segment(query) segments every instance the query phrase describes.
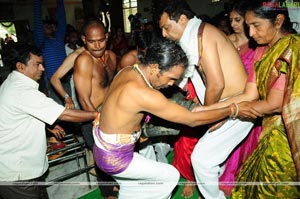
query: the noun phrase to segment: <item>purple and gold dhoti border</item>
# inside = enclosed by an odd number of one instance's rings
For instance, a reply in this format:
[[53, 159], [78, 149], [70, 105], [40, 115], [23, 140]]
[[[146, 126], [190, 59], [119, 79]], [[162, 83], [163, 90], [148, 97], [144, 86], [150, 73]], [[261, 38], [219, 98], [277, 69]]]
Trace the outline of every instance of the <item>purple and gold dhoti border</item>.
[[134, 149], [135, 143], [138, 139], [140, 135], [140, 132], [136, 132], [132, 134], [108, 134], [101, 131], [99, 125], [99, 121], [100, 113], [94, 122], [93, 134], [95, 142], [94, 149], [93, 148], [94, 154], [94, 158], [96, 163], [98, 167], [109, 175], [113, 175], [118, 174], [122, 172], [128, 167], [131, 162], [133, 158]]

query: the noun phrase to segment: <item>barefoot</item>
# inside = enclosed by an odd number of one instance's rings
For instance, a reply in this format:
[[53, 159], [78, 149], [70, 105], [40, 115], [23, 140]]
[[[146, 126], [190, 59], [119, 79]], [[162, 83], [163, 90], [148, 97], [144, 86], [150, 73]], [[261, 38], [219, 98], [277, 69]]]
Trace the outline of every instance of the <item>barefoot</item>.
[[185, 198], [189, 198], [192, 197], [195, 189], [195, 182], [187, 180], [186, 181], [186, 182], [182, 190], [181, 195], [181, 196]]
[[114, 192], [119, 192], [119, 188], [116, 186], [114, 186], [113, 189]]
[[[118, 197], [116, 196], [106, 196], [108, 197], [104, 197], [104, 199], [118, 199]], [[114, 192], [118, 192], [119, 190], [120, 189], [116, 186], [114, 186], [113, 189]]]

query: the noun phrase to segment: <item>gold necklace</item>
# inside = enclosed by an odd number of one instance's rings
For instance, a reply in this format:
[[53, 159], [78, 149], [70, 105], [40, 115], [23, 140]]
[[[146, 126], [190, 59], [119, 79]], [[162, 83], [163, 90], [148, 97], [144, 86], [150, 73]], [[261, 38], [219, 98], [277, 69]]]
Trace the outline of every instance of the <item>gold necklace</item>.
[[151, 88], [154, 88], [152, 86], [146, 78], [143, 73], [138, 66], [138, 64], [134, 64], [133, 66], [133, 70], [137, 72], [142, 78], [147, 85]]

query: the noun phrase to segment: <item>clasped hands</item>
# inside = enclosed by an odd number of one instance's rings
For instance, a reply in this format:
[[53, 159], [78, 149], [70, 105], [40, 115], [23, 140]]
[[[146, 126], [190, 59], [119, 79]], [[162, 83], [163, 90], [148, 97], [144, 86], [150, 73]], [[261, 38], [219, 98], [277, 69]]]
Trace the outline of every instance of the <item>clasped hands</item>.
[[75, 107], [74, 103], [71, 97], [69, 97], [65, 99], [65, 107], [68, 109], [74, 109]]
[[[245, 101], [237, 104], [238, 108], [238, 111], [236, 112], [237, 116], [232, 119], [234, 119], [239, 118], [237, 119], [243, 120], [247, 120], [247, 121], [256, 119], [258, 117], [262, 117], [263, 115], [251, 106], [250, 102]], [[192, 112], [196, 112], [210, 110], [217, 109], [210, 106], [197, 106], [193, 108]], [[228, 119], [226, 119], [212, 125], [208, 130], [208, 132], [211, 132], [216, 130], [222, 126], [227, 120]]]
[[[251, 102], [245, 101], [243, 102], [238, 103], [238, 111], [237, 118], [241, 120], [252, 120], [258, 118], [256, 117], [261, 117], [264, 115], [251, 106]], [[210, 106], [197, 106], [193, 108], [192, 112], [196, 112], [203, 111], [212, 110], [216, 109], [214, 105]]]

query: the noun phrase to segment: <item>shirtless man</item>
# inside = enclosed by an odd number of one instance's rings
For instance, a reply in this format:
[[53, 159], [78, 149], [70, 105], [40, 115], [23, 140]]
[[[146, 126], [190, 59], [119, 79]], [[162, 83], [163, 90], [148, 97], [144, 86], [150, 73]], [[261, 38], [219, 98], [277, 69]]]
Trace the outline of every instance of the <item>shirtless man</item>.
[[[246, 84], [247, 76], [244, 68], [238, 53], [227, 36], [212, 25], [203, 23], [200, 19], [198, 19], [184, 0], [169, 1], [169, 4], [163, 9], [159, 23], [163, 36], [169, 39], [178, 41], [189, 58], [189, 66], [185, 72], [183, 79], [178, 83], [181, 87], [185, 86], [188, 78], [190, 78], [196, 90], [197, 96], [202, 104], [206, 105], [210, 105], [234, 96], [242, 92]], [[247, 135], [253, 126], [253, 122], [248, 122], [229, 119], [219, 128], [212, 132], [208, 132], [199, 140], [194, 149], [191, 158], [193, 168], [198, 187], [205, 198], [225, 198], [224, 193], [219, 189], [218, 180], [218, 176], [221, 170], [220, 166], [227, 158], [234, 149]], [[195, 66], [202, 70], [205, 78], [201, 78]], [[190, 196], [190, 193], [186, 193], [185, 196]]]
[[[85, 50], [76, 58], [74, 66], [74, 81], [76, 90], [78, 95], [78, 99], [82, 109], [85, 110], [97, 110], [101, 107], [104, 97], [115, 74], [116, 70], [116, 55], [112, 51], [106, 50], [106, 46], [108, 35], [103, 24], [97, 21], [89, 21], [84, 25], [81, 38], [85, 46]], [[94, 143], [92, 132], [92, 123], [88, 123], [82, 125], [82, 132], [87, 144], [88, 148], [92, 151]], [[114, 186], [100, 185], [101, 193], [105, 198], [111, 198], [109, 199], [117, 198], [117, 192], [112, 190]], [[114, 181], [111, 177], [102, 172], [98, 172], [97, 175], [98, 181]]]
[[[180, 79], [188, 64], [187, 57], [179, 45], [175, 42], [165, 39], [155, 43], [147, 49], [144, 58], [140, 59], [140, 64], [136, 64], [125, 68], [118, 73], [111, 84], [101, 108], [101, 114], [94, 122], [94, 134], [95, 143], [94, 152], [95, 160], [99, 168], [114, 177], [120, 185], [119, 197], [123, 198], [164, 199], [169, 198], [172, 191], [177, 184], [179, 177], [179, 173], [172, 165], [154, 161], [145, 158], [139, 154], [134, 152], [134, 146], [140, 135], [141, 124], [144, 117], [147, 112], [170, 121], [191, 126], [201, 125], [222, 119], [231, 115], [237, 114], [236, 106], [232, 105], [217, 110], [203, 111], [193, 113], [175, 103], [168, 100], [164, 96], [158, 89], [173, 85], [176, 80]], [[257, 113], [252, 109], [249, 113], [252, 116]], [[239, 108], [244, 109], [242, 103]]]

